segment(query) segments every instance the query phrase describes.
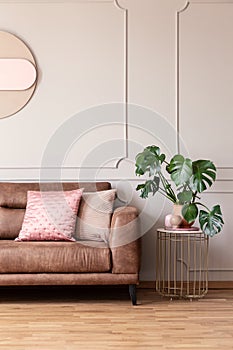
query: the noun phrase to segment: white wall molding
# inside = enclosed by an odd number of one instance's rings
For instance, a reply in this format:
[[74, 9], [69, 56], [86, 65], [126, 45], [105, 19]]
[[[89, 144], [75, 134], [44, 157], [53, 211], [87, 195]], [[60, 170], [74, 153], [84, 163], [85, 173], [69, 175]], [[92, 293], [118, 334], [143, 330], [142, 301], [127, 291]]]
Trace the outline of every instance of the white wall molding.
[[0, 0], [0, 3], [5, 3], [10, 4], [8, 3], [13, 3], [17, 4], [18, 3], [26, 4], [28, 3], [33, 4], [50, 3], [86, 3], [84, 4], [93, 3], [103, 3], [101, 4], [108, 3], [112, 3], [116, 0]]
[[226, 4], [233, 3], [233, 0], [202, 0], [204, 1], [198, 0], [190, 0], [189, 2], [192, 4]]
[[190, 3], [189, 1], [186, 1], [186, 3], [181, 9], [176, 12], [176, 31], [175, 29], [176, 37], [176, 43], [175, 41], [176, 49], [176, 54], [175, 52], [176, 60], [176, 96], [175, 101], [176, 105], [175, 110], [176, 108], [176, 125], [177, 141], [176, 139], [177, 145], [177, 153], [180, 153], [180, 15], [189, 7]]
[[[213, 1], [214, 0], [206, 1], [201, 1], [191, 0], [186, 2], [186, 5], [176, 13], [176, 116], [177, 138], [177, 147], [178, 153], [180, 150], [180, 137], [182, 137], [180, 128], [181, 122], [181, 115], [180, 111], [181, 107], [180, 92], [180, 59], [181, 59], [180, 55], [181, 45], [180, 41], [180, 37], [185, 29], [180, 27], [180, 21], [181, 17], [187, 10], [191, 11], [193, 6], [200, 6], [200, 12], [202, 6], [205, 5], [213, 6], [218, 5], [224, 5], [222, 6], [229, 5], [233, 5], [233, 0], [229, 1], [223, 1], [219, 0]], [[217, 167], [218, 171], [218, 180], [233, 180], [233, 165], [222, 165]]]
[[[24, 1], [16, 0], [4, 1], [0, 0], [0, 5], [8, 6], [12, 6], [12, 4], [21, 5], [29, 4], [29, 6], [40, 5], [45, 6], [45, 13], [46, 11], [47, 5], [63, 5], [65, 6], [71, 4], [78, 5], [79, 4], [83, 6], [88, 5], [88, 10], [92, 4], [96, 6], [101, 5], [105, 8], [105, 13], [108, 11], [106, 6], [113, 6], [116, 10], [116, 16], [118, 16], [119, 10], [122, 14], [122, 23], [123, 27], [118, 29], [122, 32], [123, 29], [122, 46], [122, 60], [123, 68], [122, 75], [123, 79], [122, 90], [122, 97], [121, 101], [123, 110], [121, 126], [122, 130], [122, 151], [119, 147], [119, 152], [115, 160], [112, 161], [111, 165], [104, 165], [100, 164], [96, 165], [91, 163], [84, 166], [81, 163], [74, 166], [65, 165], [61, 166], [69, 171], [70, 169], [91, 168], [96, 169], [100, 167], [113, 168], [117, 169], [119, 161], [127, 158], [128, 154], [128, 10], [121, 6], [118, 0], [66, 0], [62, 1], [56, 0], [37, 1], [31, 0]], [[35, 162], [29, 162], [28, 166], [18, 164], [14, 166], [14, 161], [11, 162], [13, 166], [7, 166], [3, 161], [0, 167], [6, 174], [9, 169], [11, 173], [15, 170], [16, 178], [18, 173], [24, 170], [29, 171], [40, 170], [41, 168], [50, 169], [57, 169], [53, 165], [49, 166], [37, 165], [38, 162], [35, 155]], [[110, 60], [105, 59], [110, 65], [114, 60], [114, 57]], [[46, 73], [42, 71], [42, 80]], [[39, 64], [42, 57], [37, 57]], [[112, 138], [114, 138], [114, 129], [113, 131]], [[116, 101], [109, 100], [109, 103]], [[95, 52], [93, 52], [93, 57], [95, 57]], [[84, 132], [81, 137], [85, 137]], [[112, 16], [112, 7], [110, 13]], [[114, 36], [111, 41], [114, 42]], [[112, 81], [112, 85], [114, 86], [114, 81]], [[40, 86], [37, 92], [42, 88]], [[44, 148], [44, 144], [40, 147]], [[12, 24], [12, 29], [15, 28]], [[57, 127], [58, 127], [60, 123], [59, 121]], [[93, 36], [94, 41], [95, 43], [95, 38]], [[37, 56], [37, 52], [34, 53]], [[41, 80], [40, 76], [38, 80]], [[117, 62], [115, 58], [115, 63]], [[40, 71], [40, 64], [39, 69]]]

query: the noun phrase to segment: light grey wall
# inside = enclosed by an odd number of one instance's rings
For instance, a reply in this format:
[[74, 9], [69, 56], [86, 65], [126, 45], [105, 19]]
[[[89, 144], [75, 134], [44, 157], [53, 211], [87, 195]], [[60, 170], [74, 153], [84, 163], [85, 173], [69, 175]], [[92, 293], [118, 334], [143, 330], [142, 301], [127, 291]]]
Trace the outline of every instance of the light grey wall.
[[[218, 179], [212, 190], [202, 196], [211, 205], [222, 204], [225, 222], [224, 231], [210, 241], [210, 279], [215, 280], [233, 280], [233, 257], [231, 251], [233, 241], [231, 229], [233, 223], [231, 213], [233, 170], [232, 148], [233, 144], [231, 135], [232, 119], [233, 76], [232, 67], [233, 1], [207, 0], [203, 1], [165, 0], [143, 0], [37, 1], [0, 1], [0, 29], [16, 34], [28, 44], [35, 56], [38, 66], [39, 78], [37, 90], [29, 104], [21, 111], [12, 117], [0, 120], [1, 180], [74, 180], [78, 178], [82, 180], [109, 180], [118, 190], [119, 200], [136, 205], [141, 211], [142, 230], [147, 232], [143, 238], [142, 280], [153, 280], [155, 276], [155, 249], [156, 227], [163, 226], [164, 216], [171, 211], [171, 205], [158, 196], [145, 201], [139, 198], [135, 190], [138, 180], [134, 174], [134, 157], [145, 145], [158, 144], [171, 156], [179, 149], [194, 158], [211, 158], [218, 167]], [[177, 141], [177, 131], [180, 132], [181, 139]], [[125, 108], [125, 102], [129, 102], [129, 108]], [[55, 168], [62, 167], [61, 172]]]

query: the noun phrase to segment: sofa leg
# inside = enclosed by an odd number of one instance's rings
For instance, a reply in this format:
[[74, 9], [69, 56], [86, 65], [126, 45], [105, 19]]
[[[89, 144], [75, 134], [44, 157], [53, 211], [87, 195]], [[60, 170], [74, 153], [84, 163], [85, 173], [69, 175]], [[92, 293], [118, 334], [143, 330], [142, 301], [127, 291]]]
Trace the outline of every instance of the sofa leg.
[[129, 292], [132, 303], [132, 305], [137, 305], [137, 301], [136, 290], [136, 284], [130, 284], [129, 287]]

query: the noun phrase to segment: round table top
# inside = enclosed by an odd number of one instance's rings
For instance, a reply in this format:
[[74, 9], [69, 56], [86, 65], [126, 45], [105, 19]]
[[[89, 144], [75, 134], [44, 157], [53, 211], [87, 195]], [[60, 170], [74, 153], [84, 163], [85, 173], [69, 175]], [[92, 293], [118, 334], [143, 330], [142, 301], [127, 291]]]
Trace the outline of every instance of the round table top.
[[165, 227], [167, 228], [158, 228], [157, 230], [158, 232], [167, 233], [177, 233], [194, 234], [198, 233], [199, 234], [204, 232], [199, 228], [195, 227], [189, 229], [185, 228], [169, 228]]

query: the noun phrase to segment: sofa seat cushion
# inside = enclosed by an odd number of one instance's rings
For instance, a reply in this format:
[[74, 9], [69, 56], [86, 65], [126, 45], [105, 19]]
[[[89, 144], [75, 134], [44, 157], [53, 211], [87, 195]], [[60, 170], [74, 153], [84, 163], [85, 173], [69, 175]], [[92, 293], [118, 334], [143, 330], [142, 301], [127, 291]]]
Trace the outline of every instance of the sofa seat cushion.
[[93, 272], [108, 272], [111, 268], [111, 255], [110, 250], [106, 244], [102, 242], [95, 242], [91, 245], [87, 242], [65, 242], [59, 241], [53, 242], [49, 241], [27, 242], [19, 242], [7, 240], [2, 240], [0, 243], [0, 248], [1, 252], [0, 257], [0, 273], [74, 273], [82, 272], [86, 273]]

